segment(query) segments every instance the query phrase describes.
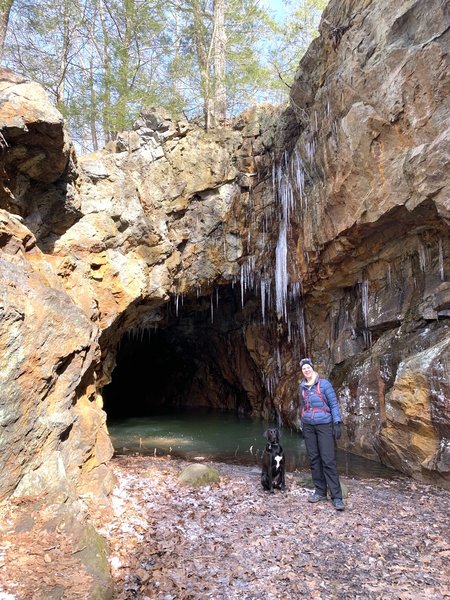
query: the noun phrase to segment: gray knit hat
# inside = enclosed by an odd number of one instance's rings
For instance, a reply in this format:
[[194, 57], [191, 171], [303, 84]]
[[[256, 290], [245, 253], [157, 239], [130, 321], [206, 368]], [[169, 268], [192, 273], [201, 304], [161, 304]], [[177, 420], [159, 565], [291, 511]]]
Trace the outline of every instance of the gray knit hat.
[[300, 367], [302, 367], [307, 364], [313, 367], [313, 366], [312, 362], [310, 358], [302, 358], [300, 361]]

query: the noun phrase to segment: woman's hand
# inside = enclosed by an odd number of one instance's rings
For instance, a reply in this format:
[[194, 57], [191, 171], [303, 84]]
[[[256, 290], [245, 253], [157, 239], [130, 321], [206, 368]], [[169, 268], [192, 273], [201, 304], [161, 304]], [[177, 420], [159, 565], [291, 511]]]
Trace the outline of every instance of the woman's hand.
[[341, 429], [339, 421], [333, 424], [333, 432], [335, 440], [336, 440], [340, 439], [341, 435]]

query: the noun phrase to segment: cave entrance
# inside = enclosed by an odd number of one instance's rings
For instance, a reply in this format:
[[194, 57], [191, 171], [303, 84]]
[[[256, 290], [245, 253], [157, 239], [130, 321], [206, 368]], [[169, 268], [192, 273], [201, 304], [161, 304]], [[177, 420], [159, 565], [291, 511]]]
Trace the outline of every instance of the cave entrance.
[[[273, 338], [273, 328], [261, 322], [260, 306], [254, 297], [246, 297], [242, 308], [241, 291], [230, 287], [221, 289], [218, 296], [186, 299], [177, 312], [175, 305], [167, 305], [165, 317], [159, 313], [158, 325], [152, 328], [131, 330], [124, 334], [117, 350], [116, 364], [110, 384], [103, 388], [104, 406], [107, 416], [109, 430], [116, 454], [146, 454], [259, 465], [266, 441], [263, 434], [268, 425], [280, 424], [268, 390], [270, 379], [264, 383], [263, 370]], [[282, 433], [288, 471], [307, 468], [307, 458], [303, 440], [294, 429], [284, 428]], [[389, 472], [377, 463], [339, 451], [338, 464], [343, 473], [352, 476], [362, 473], [388, 477]]]
[[180, 412], [186, 409], [208, 408], [232, 411], [242, 415], [260, 416], [267, 401], [261, 375], [245, 343], [244, 330], [250, 316], [241, 310], [239, 295], [229, 286], [210, 296], [185, 300], [176, 311], [174, 306], [167, 306], [167, 316], [155, 328], [135, 329], [125, 333], [118, 347], [115, 366], [110, 384], [103, 388], [104, 404], [109, 421], [131, 417], [143, 417], [162, 412]]

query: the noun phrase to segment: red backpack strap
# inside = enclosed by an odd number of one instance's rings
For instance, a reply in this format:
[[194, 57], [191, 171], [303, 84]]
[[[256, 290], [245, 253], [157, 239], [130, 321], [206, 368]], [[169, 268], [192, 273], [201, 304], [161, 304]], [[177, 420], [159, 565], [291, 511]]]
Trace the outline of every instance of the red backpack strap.
[[320, 389], [320, 378], [319, 378], [317, 383], [316, 390], [317, 393], [321, 399], [324, 405], [325, 406], [331, 411], [328, 401], [324, 395], [322, 393]]
[[325, 402], [325, 400], [323, 395], [320, 389], [320, 377], [317, 382], [316, 389], [317, 394], [318, 394], [322, 401], [323, 402]]

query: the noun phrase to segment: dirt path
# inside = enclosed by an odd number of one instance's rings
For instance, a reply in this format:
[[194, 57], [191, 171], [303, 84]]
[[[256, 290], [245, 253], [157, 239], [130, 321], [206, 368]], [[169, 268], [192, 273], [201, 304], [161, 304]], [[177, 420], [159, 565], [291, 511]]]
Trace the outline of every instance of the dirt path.
[[[261, 488], [258, 468], [213, 464], [222, 475], [221, 483], [198, 489], [183, 487], [177, 477], [188, 463], [179, 460], [147, 457], [123, 457], [112, 461], [119, 482], [112, 499], [113, 510], [91, 507], [89, 515], [109, 543], [111, 566], [118, 600], [180, 600], [184, 599], [245, 600], [289, 600], [298, 598], [412, 600], [450, 598], [450, 493], [405, 479], [391, 480], [344, 480], [349, 489], [345, 512], [338, 513], [329, 502], [312, 505], [305, 502], [309, 491], [299, 485], [300, 473], [287, 474], [287, 492], [270, 495]], [[5, 570], [0, 563], [0, 599], [46, 600], [50, 597], [72, 600], [90, 597], [83, 594], [83, 579], [89, 576], [83, 570], [77, 580], [76, 553], [54, 554], [63, 542], [48, 535], [45, 541], [32, 538], [29, 532], [26, 539], [10, 538], [4, 555], [11, 581], [5, 583]], [[28, 556], [27, 569], [33, 569], [30, 551], [38, 543], [48, 548], [47, 557], [35, 555], [41, 565], [47, 563], [47, 584], [36, 577], [33, 586], [17, 585], [13, 556], [23, 560]], [[51, 578], [56, 581], [60, 574], [60, 594], [48, 594]]]

